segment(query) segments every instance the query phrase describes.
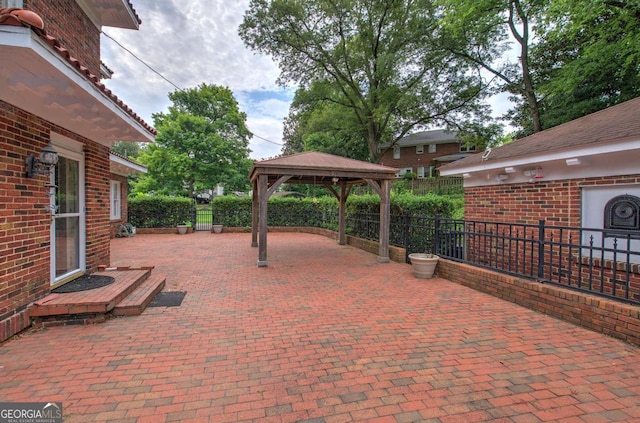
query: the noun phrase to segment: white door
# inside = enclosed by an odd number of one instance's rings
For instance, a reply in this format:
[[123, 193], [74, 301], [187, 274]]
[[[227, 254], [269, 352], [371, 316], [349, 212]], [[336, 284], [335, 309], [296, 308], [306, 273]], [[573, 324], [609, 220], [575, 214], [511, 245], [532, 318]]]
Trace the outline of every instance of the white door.
[[54, 284], [84, 271], [85, 265], [84, 207], [84, 159], [82, 154], [63, 151], [57, 148], [60, 157], [52, 176], [53, 192], [53, 210], [51, 241], [51, 255], [52, 259], [51, 268], [51, 283]]

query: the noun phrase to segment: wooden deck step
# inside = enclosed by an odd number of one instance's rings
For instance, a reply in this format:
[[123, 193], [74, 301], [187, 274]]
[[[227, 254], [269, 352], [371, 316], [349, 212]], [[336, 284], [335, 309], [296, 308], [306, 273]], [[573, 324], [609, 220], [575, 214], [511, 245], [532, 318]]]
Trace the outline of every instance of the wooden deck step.
[[163, 275], [152, 275], [146, 280], [135, 290], [115, 306], [112, 312], [113, 315], [120, 316], [127, 316], [140, 315], [157, 294], [164, 288], [166, 279]]
[[152, 269], [141, 269], [137, 270], [111, 270], [94, 273], [98, 275], [105, 275], [115, 277], [115, 282], [107, 286], [90, 290], [70, 293], [52, 293], [34, 303], [29, 310], [31, 317], [61, 316], [66, 315], [97, 314], [105, 314], [109, 312], [130, 294], [150, 276]]

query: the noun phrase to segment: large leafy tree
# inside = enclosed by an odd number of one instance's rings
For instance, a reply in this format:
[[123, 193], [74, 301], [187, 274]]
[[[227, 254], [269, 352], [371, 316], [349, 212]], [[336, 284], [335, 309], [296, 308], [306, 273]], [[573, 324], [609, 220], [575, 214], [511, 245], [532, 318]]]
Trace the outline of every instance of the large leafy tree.
[[[530, 132], [538, 132], [543, 130], [540, 100], [530, 55], [536, 36], [535, 27], [543, 15], [546, 3], [550, 0], [438, 0], [443, 9], [442, 28], [445, 40], [443, 46], [452, 53], [483, 71], [492, 78], [497, 91], [510, 93], [514, 102], [519, 105], [520, 115], [511, 114], [513, 125], [520, 127], [524, 125], [530, 127]], [[508, 57], [511, 52], [518, 54], [513, 58]]]
[[281, 70], [280, 83], [294, 83], [308, 90], [314, 81], [329, 81], [334, 89], [326, 91], [324, 102], [332, 103], [331, 110], [348, 109], [357, 125], [357, 130], [367, 147], [371, 161], [376, 161], [382, 156], [379, 146], [382, 142], [394, 142], [416, 127], [472, 120], [479, 116], [479, 100], [483, 88], [479, 74], [470, 72], [467, 62], [440, 47], [439, 18], [434, 0], [380, 0], [364, 1], [342, 0], [308, 0], [304, 2], [293, 0], [252, 0], [239, 30], [240, 36], [249, 47], [270, 55], [277, 61]]
[[143, 152], [139, 159], [148, 166], [148, 173], [143, 176], [136, 186], [136, 191], [147, 192], [151, 191], [168, 194], [178, 194], [192, 196], [197, 192], [213, 188], [216, 184], [221, 183], [229, 190], [244, 190], [248, 184], [247, 177], [250, 167], [248, 142], [251, 134], [246, 125], [246, 114], [240, 111], [232, 92], [227, 88], [214, 85], [202, 84], [196, 88], [185, 90], [178, 90], [168, 95], [173, 104], [168, 108], [168, 113], [159, 113], [152, 115], [157, 131], [156, 142]]
[[533, 48], [532, 53], [540, 79], [538, 89], [543, 100], [543, 120], [546, 127], [554, 126], [636, 97], [640, 95], [640, 2], [636, 0], [619, 1], [611, 0], [554, 0], [550, 5], [540, 28], [540, 42]]
[[[288, 154], [306, 151], [319, 151], [360, 160], [368, 160], [369, 154], [366, 143], [362, 142], [364, 136], [351, 109], [339, 103], [324, 101], [327, 97], [325, 93], [333, 88], [325, 81], [311, 84], [310, 89], [301, 88], [297, 90], [290, 108], [289, 116], [285, 119], [284, 140], [285, 145], [282, 152]], [[333, 93], [337, 98], [340, 93]]]

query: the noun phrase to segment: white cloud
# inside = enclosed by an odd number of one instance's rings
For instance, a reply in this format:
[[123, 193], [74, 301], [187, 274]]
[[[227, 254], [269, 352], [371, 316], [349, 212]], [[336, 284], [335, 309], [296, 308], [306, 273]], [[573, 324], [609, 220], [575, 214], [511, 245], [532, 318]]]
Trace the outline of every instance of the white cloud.
[[[203, 83], [227, 86], [232, 90], [242, 109], [248, 116], [247, 122], [251, 131], [264, 138], [281, 143], [282, 133], [282, 120], [288, 112], [291, 96], [289, 91], [277, 86], [275, 81], [279, 73], [277, 66], [270, 58], [256, 54], [245, 47], [238, 34], [238, 28], [250, 1], [196, 0], [160, 0], [156, 1], [137, 1], [132, 4], [143, 22], [138, 31], [104, 28], [104, 32], [115, 39], [139, 58], [171, 82], [165, 80], [107, 37], [102, 38], [102, 59], [114, 73], [113, 79], [103, 81], [112, 91], [148, 123], [153, 125], [152, 113], [164, 112], [170, 104], [167, 95], [176, 89], [171, 83], [181, 88], [191, 88]], [[255, 138], [251, 142], [252, 157], [261, 158], [279, 154], [280, 147]], [[257, 92], [261, 93], [259, 101], [251, 100]]]

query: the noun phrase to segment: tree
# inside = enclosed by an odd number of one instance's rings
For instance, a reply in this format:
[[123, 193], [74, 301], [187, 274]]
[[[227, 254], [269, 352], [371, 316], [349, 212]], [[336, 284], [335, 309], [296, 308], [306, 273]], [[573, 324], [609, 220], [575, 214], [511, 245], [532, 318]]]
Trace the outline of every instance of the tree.
[[[305, 151], [318, 151], [359, 160], [368, 160], [369, 154], [366, 143], [362, 143], [363, 135], [352, 110], [338, 103], [323, 101], [326, 97], [325, 91], [331, 88], [330, 84], [318, 82], [312, 84], [310, 89], [300, 88], [296, 91], [289, 114], [285, 122], [284, 139], [285, 146], [282, 151], [287, 154]], [[333, 94], [339, 97], [339, 92]]]
[[376, 162], [383, 155], [378, 146], [383, 142], [394, 143], [414, 128], [475, 118], [481, 120], [489, 114], [478, 104], [484, 90], [479, 73], [471, 73], [465, 61], [443, 49], [440, 45], [437, 11], [433, 0], [375, 0], [364, 2], [348, 0], [310, 0], [303, 2], [292, 0], [252, 0], [239, 30], [240, 35], [247, 46], [270, 55], [278, 62], [281, 70], [279, 83], [294, 82], [307, 90], [314, 81], [329, 81], [334, 89], [326, 91], [327, 97], [323, 100], [350, 110], [368, 150], [370, 160]]
[[[531, 133], [542, 131], [540, 104], [530, 58], [530, 53], [535, 37], [534, 25], [539, 21], [548, 0], [439, 0], [443, 10], [442, 31], [446, 40], [444, 44], [451, 53], [491, 75], [495, 80], [498, 92], [507, 92], [512, 94], [511, 100], [520, 104], [521, 115], [510, 115], [516, 126], [529, 125]], [[514, 40], [517, 46], [518, 58], [516, 63], [507, 56]], [[520, 121], [523, 117], [526, 122]]]
[[136, 185], [136, 191], [152, 191], [168, 194], [181, 194], [191, 197], [200, 191], [212, 189], [217, 183], [223, 183], [228, 190], [243, 190], [249, 186], [247, 177], [251, 163], [248, 157], [250, 151], [248, 145], [251, 134], [245, 124], [246, 114], [240, 111], [231, 91], [227, 87], [202, 84], [197, 88], [185, 90], [178, 90], [168, 95], [173, 104], [169, 108], [167, 113], [156, 113], [153, 117], [157, 132], [156, 141], [140, 156], [140, 160], [148, 166], [148, 171]]
[[111, 147], [110, 151], [125, 157], [130, 158], [135, 158], [139, 156], [141, 151], [141, 147], [138, 142], [118, 141]]
[[640, 95], [640, 1], [586, 0], [557, 0], [551, 3], [540, 30], [540, 42], [532, 49], [532, 56], [536, 65], [540, 81], [538, 89], [543, 100], [543, 126], [551, 127], [586, 115], [636, 97]]

